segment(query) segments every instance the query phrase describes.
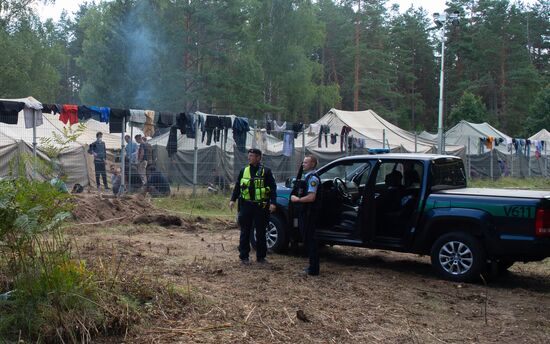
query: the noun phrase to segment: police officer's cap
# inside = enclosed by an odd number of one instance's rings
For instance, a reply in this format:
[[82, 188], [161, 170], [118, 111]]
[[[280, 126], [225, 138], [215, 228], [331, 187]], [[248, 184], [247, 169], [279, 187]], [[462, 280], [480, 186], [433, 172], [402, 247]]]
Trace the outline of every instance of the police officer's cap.
[[260, 156], [262, 155], [262, 151], [260, 149], [254, 148], [252, 148], [248, 150], [248, 153], [252, 153]]

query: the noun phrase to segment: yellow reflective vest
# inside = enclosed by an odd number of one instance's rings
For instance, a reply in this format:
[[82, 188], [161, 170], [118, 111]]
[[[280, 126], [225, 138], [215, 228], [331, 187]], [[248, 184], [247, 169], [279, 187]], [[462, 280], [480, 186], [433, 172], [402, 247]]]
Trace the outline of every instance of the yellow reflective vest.
[[[265, 186], [265, 172], [264, 167], [260, 165], [255, 175], [251, 177], [250, 169], [250, 165], [244, 169], [242, 177], [240, 181], [241, 193], [241, 198], [247, 201], [262, 202], [266, 202], [269, 198], [270, 188], [267, 186]], [[255, 194], [254, 195], [254, 199], [251, 198], [251, 193]]]

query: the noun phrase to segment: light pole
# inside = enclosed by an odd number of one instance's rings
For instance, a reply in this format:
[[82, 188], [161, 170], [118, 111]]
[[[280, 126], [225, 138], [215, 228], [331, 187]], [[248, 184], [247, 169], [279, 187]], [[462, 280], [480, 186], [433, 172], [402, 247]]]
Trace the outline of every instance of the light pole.
[[441, 14], [437, 13], [437, 12], [433, 14], [434, 21], [436, 25], [436, 29], [439, 29], [438, 37], [441, 42], [441, 63], [440, 72], [439, 95], [438, 120], [438, 154], [445, 154], [445, 147], [443, 128], [443, 103], [444, 81], [444, 63], [445, 41], [446, 40], [445, 33], [445, 25], [449, 19], [453, 25], [456, 26], [460, 23], [458, 19], [459, 15], [458, 11], [456, 11], [448, 15], [448, 19], [446, 13]]

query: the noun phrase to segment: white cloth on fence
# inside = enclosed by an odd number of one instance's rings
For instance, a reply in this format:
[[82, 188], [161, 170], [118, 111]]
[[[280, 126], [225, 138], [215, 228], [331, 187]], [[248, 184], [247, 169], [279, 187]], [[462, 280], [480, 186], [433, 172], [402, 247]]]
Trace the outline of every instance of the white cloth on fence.
[[[43, 123], [43, 114], [41, 109], [37, 109], [25, 107], [23, 110], [25, 124], [25, 128], [33, 128], [34, 125], [36, 125], [36, 127], [41, 126]], [[34, 115], [34, 123], [33, 122], [33, 113]]]

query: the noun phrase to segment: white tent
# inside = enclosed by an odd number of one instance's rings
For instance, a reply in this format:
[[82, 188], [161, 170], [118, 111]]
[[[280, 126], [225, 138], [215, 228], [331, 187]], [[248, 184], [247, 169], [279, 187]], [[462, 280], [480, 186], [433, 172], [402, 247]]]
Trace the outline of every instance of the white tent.
[[550, 133], [549, 131], [545, 129], [541, 129], [541, 130], [529, 138], [529, 140], [537, 140], [541, 141], [550, 142]]
[[437, 141], [438, 135], [437, 133], [433, 134], [426, 131], [422, 131], [418, 136], [424, 139], [432, 141]]
[[[321, 147], [319, 147], [319, 133], [311, 132], [310, 128], [306, 129], [305, 145], [309, 150], [323, 152], [337, 152], [341, 151], [341, 147], [340, 143], [342, 128], [346, 126], [352, 128], [348, 136], [352, 136], [365, 148], [389, 148], [393, 151], [406, 152], [431, 153], [437, 152], [437, 144], [432, 140], [424, 139], [394, 125], [384, 119], [371, 110], [361, 111], [347, 111], [332, 109], [315, 123], [314, 128], [318, 125], [329, 125], [331, 134], [339, 134], [335, 143], [330, 143], [330, 137], [328, 137], [329, 144], [325, 144], [325, 137], [321, 138]], [[448, 145], [446, 148], [447, 153], [458, 155], [463, 151], [463, 147], [458, 146]], [[295, 147], [299, 148], [302, 147], [302, 134], [295, 141]]]
[[500, 152], [504, 154], [510, 154], [508, 150], [508, 146], [512, 141], [511, 137], [501, 132], [487, 123], [472, 123], [462, 120], [461, 121], [445, 133], [445, 140], [446, 144], [466, 146], [466, 154], [472, 155], [481, 154], [489, 150], [482, 141], [481, 139], [491, 137], [497, 141], [503, 141], [497, 145], [493, 143], [493, 147]]

